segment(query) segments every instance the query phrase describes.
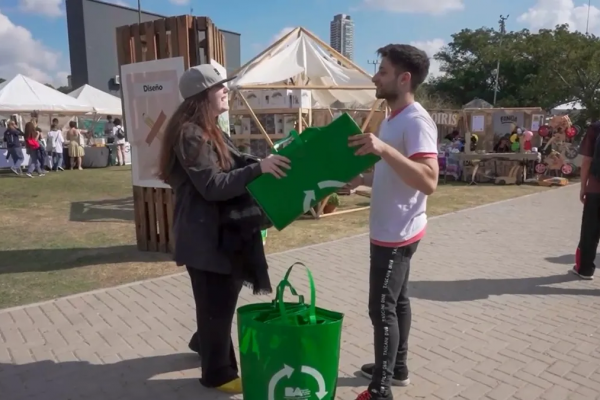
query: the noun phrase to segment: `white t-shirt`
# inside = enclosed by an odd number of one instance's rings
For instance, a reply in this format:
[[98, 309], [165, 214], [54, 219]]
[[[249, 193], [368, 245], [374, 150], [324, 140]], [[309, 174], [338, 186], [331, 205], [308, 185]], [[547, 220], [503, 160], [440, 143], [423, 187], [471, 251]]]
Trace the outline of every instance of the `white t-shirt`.
[[[421, 239], [424, 235], [427, 222], [426, 209], [427, 196], [421, 192], [408, 186], [384, 160], [380, 160], [375, 167], [372, 187], [370, 221], [370, 235], [372, 243], [383, 246], [392, 247], [407, 245]], [[379, 138], [408, 158], [437, 157], [437, 126], [429, 114], [419, 103], [415, 102], [384, 120], [380, 127]]]
[[113, 137], [115, 138], [115, 143], [118, 144], [124, 144], [126, 143], [126, 139], [125, 138], [121, 139], [117, 136], [117, 134], [119, 130], [123, 130], [123, 134], [124, 134], [124, 130], [122, 126], [120, 125], [116, 125], [118, 126], [114, 126], [112, 130]]
[[59, 153], [63, 153], [63, 151], [64, 139], [61, 131], [57, 130], [55, 131], [49, 131], [47, 135], [47, 140], [49, 145], [53, 152]]

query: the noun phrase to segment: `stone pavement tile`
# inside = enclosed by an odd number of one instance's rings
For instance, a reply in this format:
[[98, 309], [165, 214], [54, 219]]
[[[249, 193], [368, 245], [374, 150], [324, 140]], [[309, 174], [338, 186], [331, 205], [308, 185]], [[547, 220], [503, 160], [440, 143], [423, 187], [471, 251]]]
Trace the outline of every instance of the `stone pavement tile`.
[[[577, 187], [569, 187], [432, 219], [412, 265], [410, 288], [413, 316], [409, 358], [412, 386], [394, 389], [395, 399], [446, 400], [551, 400], [600, 399], [600, 283], [579, 281], [567, 273], [572, 264], [578, 236], [581, 208], [577, 201]], [[0, 311], [0, 400], [54, 400], [187, 399], [217, 400], [231, 398], [202, 388], [199, 382], [198, 357], [187, 350], [187, 341], [195, 328], [193, 303], [187, 275], [181, 274], [28, 306]], [[292, 262], [303, 261], [315, 273], [318, 305], [345, 312], [337, 398], [352, 400], [369, 382], [356, 373], [363, 363], [372, 361], [372, 331], [367, 312], [368, 238], [364, 235], [269, 256], [273, 281], [277, 282]], [[295, 287], [307, 293], [308, 282], [300, 269], [292, 274]], [[239, 304], [270, 300], [243, 291]]]

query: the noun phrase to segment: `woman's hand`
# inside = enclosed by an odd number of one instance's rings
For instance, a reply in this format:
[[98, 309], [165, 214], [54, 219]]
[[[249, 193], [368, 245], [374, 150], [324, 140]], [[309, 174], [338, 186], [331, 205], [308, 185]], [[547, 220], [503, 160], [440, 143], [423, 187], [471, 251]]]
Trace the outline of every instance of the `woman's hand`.
[[260, 161], [260, 165], [262, 173], [270, 173], [278, 179], [286, 176], [284, 170], [290, 169], [290, 162], [288, 158], [278, 155], [273, 154]]

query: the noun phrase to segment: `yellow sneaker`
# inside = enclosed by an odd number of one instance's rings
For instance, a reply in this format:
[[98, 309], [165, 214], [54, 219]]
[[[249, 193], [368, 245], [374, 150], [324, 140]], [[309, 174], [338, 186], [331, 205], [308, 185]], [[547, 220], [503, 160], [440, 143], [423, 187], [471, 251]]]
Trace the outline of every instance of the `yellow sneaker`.
[[220, 386], [216, 388], [216, 389], [225, 393], [232, 394], [242, 394], [242, 383], [241, 378], [237, 378]]

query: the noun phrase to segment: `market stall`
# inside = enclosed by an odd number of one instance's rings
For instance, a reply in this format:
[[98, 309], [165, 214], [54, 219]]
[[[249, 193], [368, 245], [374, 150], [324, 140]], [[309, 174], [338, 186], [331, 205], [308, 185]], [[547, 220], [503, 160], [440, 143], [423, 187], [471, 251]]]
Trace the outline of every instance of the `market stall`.
[[104, 138], [104, 124], [106, 121], [106, 116], [118, 117], [122, 117], [122, 113], [121, 98], [110, 94], [86, 84], [70, 93], [69, 96], [76, 98], [83, 104], [93, 107], [95, 113], [79, 117], [78, 122], [79, 127], [86, 130], [91, 137], [98, 138]]
[[29, 114], [34, 112], [40, 115], [52, 115], [56, 114], [65, 115], [81, 115], [95, 112], [94, 108], [81, 102], [77, 99], [62, 93], [50, 87], [19, 74], [10, 80], [0, 84], [0, 113], [5, 114]]
[[[0, 84], [0, 113], [8, 115], [29, 115], [31, 119], [37, 120], [42, 116], [46, 116], [49, 120], [56, 116], [66, 116], [81, 115], [93, 112], [93, 107], [83, 104], [78, 100], [34, 80], [21, 75], [17, 75], [12, 79]], [[2, 148], [3, 159], [0, 163], [0, 168], [6, 168], [10, 166], [9, 162], [6, 159], [6, 150]], [[23, 165], [27, 165], [29, 161], [28, 157], [23, 146], [24, 161]], [[23, 118], [17, 117], [16, 120], [24, 122]], [[4, 142], [0, 142], [0, 146], [4, 146]]]
[[472, 108], [460, 110], [460, 120], [457, 130], [459, 134], [457, 138], [440, 137], [440, 167], [444, 178], [451, 176], [471, 183], [488, 182], [503, 184], [519, 183], [527, 180], [529, 176], [536, 174], [536, 167], [542, 158], [538, 150], [541, 144], [541, 139], [538, 132], [544, 123], [545, 113], [541, 108]]
[[[87, 116], [97, 119], [97, 114], [118, 116], [122, 115], [120, 98], [116, 97], [86, 85], [68, 95], [21, 75], [17, 75], [15, 78], [0, 85], [0, 111], [4, 114], [18, 114], [29, 115], [31, 119], [38, 121], [44, 117], [49, 121], [56, 116], [63, 120], [76, 117], [83, 119]], [[113, 164], [111, 154], [115, 154], [115, 149], [105, 145], [103, 139], [95, 140], [82, 140], [80, 144], [85, 147], [85, 155], [82, 160], [82, 168], [102, 168]], [[9, 168], [10, 164], [5, 155], [7, 150], [2, 149], [3, 158], [0, 162], [0, 168]], [[130, 144], [125, 143], [125, 164], [131, 164], [130, 149]], [[66, 167], [69, 168], [70, 164], [68, 150], [66, 146], [63, 154]], [[24, 160], [23, 165], [28, 165], [29, 158], [23, 145]], [[38, 124], [44, 126], [44, 133], [48, 130], [50, 124]], [[84, 126], [82, 132], [86, 136], [87, 130]], [[63, 129], [63, 136], [67, 131]]]
[[[115, 164], [116, 158], [116, 145], [112, 144], [106, 144], [108, 145], [96, 146], [89, 146], [85, 147], [85, 154], [82, 160], [82, 168], [86, 169], [91, 168], [105, 168]], [[126, 143], [124, 148], [125, 152], [125, 164], [130, 166], [131, 162], [130, 144]], [[64, 157], [65, 168], [70, 168], [70, 156], [67, 148], [65, 148], [63, 153]]]

